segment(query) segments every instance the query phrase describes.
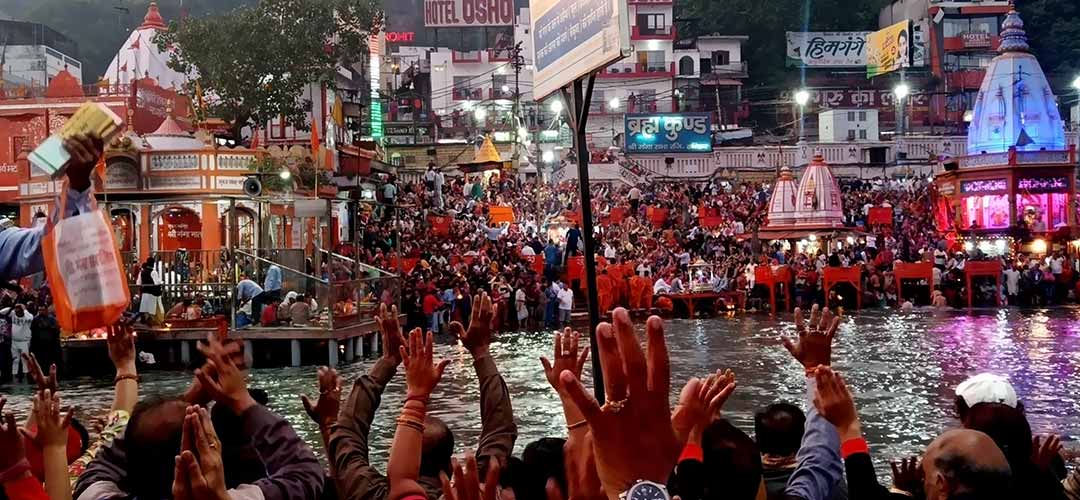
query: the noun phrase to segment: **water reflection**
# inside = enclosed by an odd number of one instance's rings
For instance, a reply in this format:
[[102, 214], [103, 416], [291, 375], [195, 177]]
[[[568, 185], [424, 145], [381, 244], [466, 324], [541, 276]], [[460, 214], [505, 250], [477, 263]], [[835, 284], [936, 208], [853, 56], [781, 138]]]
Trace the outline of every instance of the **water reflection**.
[[[984, 370], [1009, 375], [1023, 401], [1035, 432], [1057, 432], [1072, 442], [1080, 433], [1080, 401], [1073, 390], [1073, 382], [1080, 379], [1080, 309], [1031, 310], [979, 310], [969, 315], [965, 312], [919, 310], [904, 314], [889, 311], [872, 311], [845, 318], [838, 335], [834, 365], [847, 377], [856, 394], [864, 430], [879, 460], [917, 453], [942, 430], [956, 424], [953, 415], [953, 388], [967, 376]], [[778, 336], [794, 331], [789, 318], [777, 322], [762, 315], [667, 323], [668, 346], [671, 351], [674, 399], [686, 378], [720, 368], [732, 368], [738, 374], [739, 388], [726, 406], [726, 415], [750, 433], [754, 411], [779, 400], [803, 403], [805, 392], [802, 371], [777, 342]], [[536, 438], [566, 433], [558, 400], [547, 384], [537, 358], [551, 353], [550, 334], [503, 334], [492, 350], [510, 388], [520, 431], [518, 449]], [[479, 396], [469, 354], [443, 338], [439, 353], [453, 360], [433, 398], [432, 413], [446, 420], [456, 434], [459, 448], [474, 448], [480, 429]], [[254, 369], [253, 384], [270, 392], [272, 410], [286, 415], [312, 447], [321, 448], [318, 432], [303, 412], [297, 395], [316, 392], [314, 368]], [[373, 428], [372, 461], [385, 463], [397, 411], [402, 403], [404, 388], [403, 372], [391, 382]], [[78, 405], [83, 414], [106, 411], [112, 399], [112, 387], [107, 380], [76, 380], [63, 382], [65, 401]], [[191, 376], [182, 372], [151, 372], [144, 375], [140, 393], [180, 393]], [[340, 368], [349, 386], [371, 363], [365, 361]], [[29, 404], [24, 396], [11, 401], [16, 412], [24, 412]], [[25, 386], [7, 386], [0, 390], [26, 396], [29, 392]]]

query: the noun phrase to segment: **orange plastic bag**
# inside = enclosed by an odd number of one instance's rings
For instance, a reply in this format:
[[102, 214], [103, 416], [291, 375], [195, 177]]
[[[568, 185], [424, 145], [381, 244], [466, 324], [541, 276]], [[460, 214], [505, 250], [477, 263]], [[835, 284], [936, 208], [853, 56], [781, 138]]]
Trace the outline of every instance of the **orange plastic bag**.
[[[42, 246], [47, 277], [53, 298], [59, 325], [65, 332], [80, 332], [115, 324], [129, 306], [130, 294], [118, 248], [114, 239], [112, 226], [104, 211], [98, 209], [96, 201], [91, 199], [92, 211], [61, 220], [50, 220]], [[66, 182], [60, 196], [58, 218], [65, 214], [67, 186]]]

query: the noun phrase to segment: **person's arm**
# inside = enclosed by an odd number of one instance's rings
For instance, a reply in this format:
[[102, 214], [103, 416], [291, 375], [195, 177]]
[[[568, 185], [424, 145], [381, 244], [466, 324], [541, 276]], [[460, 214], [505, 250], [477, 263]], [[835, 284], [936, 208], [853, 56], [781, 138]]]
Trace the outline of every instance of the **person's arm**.
[[433, 358], [433, 335], [430, 331], [425, 335], [418, 329], [414, 329], [410, 334], [408, 351], [402, 346], [400, 350], [406, 370], [406, 379], [408, 391], [405, 403], [398, 419], [388, 462], [388, 478], [390, 485], [388, 500], [399, 500], [405, 498], [426, 497], [426, 491], [419, 481], [424, 425], [428, 403], [431, 393], [440, 380], [449, 360], [444, 360], [435, 365]]
[[135, 357], [135, 338], [129, 324], [119, 324], [109, 328], [107, 340], [109, 356], [116, 369], [114, 401], [111, 408], [112, 412], [121, 411], [131, 414], [138, 401], [138, 378]]
[[[317, 370], [319, 385], [319, 396], [314, 404], [306, 395], [301, 395], [301, 401], [309, 416], [319, 427], [325, 451], [329, 449], [329, 442], [331, 426], [337, 421], [340, 407], [340, 397], [341, 387], [340, 378], [335, 369], [324, 366], [320, 366]], [[331, 476], [335, 470], [331, 460], [330, 465]]]
[[456, 331], [463, 344], [472, 354], [480, 388], [481, 422], [482, 427], [476, 454], [481, 474], [486, 474], [489, 462], [494, 459], [502, 466], [506, 466], [506, 461], [512, 452], [517, 435], [517, 428], [513, 416], [513, 411], [508, 389], [489, 351], [494, 320], [498, 317], [497, 308], [485, 292], [473, 298], [473, 308], [468, 330], [464, 329], [460, 323], [455, 322], [451, 324], [451, 330]]
[[241, 433], [250, 438], [252, 445], [266, 469], [267, 477], [253, 482], [254, 486], [260, 489], [265, 500], [318, 499], [322, 492], [324, 483], [323, 468], [314, 454], [285, 419], [256, 403], [248, 391], [244, 374], [233, 360], [227, 347], [222, 345], [216, 338], [211, 337], [207, 346], [199, 345], [198, 349], [207, 357], [206, 366], [195, 371], [202, 388], [219, 404], [223, 405], [240, 418]]
[[30, 473], [30, 465], [26, 458], [24, 441], [18, 430], [18, 425], [14, 416], [10, 411], [2, 412], [7, 401], [4, 397], [0, 395], [0, 410], [3, 414], [3, 418], [0, 422], [0, 450], [4, 450], [0, 455], [0, 487], [10, 500], [45, 500], [49, 498], [41, 482]]
[[45, 489], [50, 500], [71, 500], [72, 492], [68, 477], [68, 466], [66, 453], [68, 432], [73, 412], [69, 409], [66, 413], [60, 411], [60, 397], [55, 393], [47, 389], [33, 396], [32, 403], [37, 433], [33, 439], [42, 452]]
[[403, 345], [396, 306], [388, 309], [385, 304], [380, 306], [380, 313], [377, 320], [382, 333], [383, 356], [370, 368], [369, 372], [356, 380], [348, 399], [341, 409], [338, 419], [330, 428], [327, 450], [337, 490], [342, 498], [357, 500], [383, 500], [388, 496], [389, 486], [386, 478], [370, 464], [368, 439], [375, 414], [386, 386], [395, 374], [401, 361], [399, 348]]
[[844, 469], [839, 452], [841, 443], [836, 428], [819, 414], [813, 403], [816, 391], [816, 380], [811, 376], [806, 376], [808, 408], [806, 425], [800, 449], [797, 454], [797, 467], [790, 478], [786, 490], [787, 496], [811, 500], [825, 500], [831, 497], [832, 490], [843, 477]]

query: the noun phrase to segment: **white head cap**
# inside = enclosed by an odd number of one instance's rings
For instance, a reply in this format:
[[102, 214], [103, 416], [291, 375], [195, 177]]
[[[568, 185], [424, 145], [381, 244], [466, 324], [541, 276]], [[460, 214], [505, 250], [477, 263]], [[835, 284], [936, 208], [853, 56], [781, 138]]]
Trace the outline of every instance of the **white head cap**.
[[956, 395], [962, 398], [969, 408], [981, 403], [991, 403], [1002, 404], [1014, 408], [1018, 406], [1018, 397], [1013, 387], [1006, 377], [989, 373], [982, 373], [966, 380], [956, 388]]

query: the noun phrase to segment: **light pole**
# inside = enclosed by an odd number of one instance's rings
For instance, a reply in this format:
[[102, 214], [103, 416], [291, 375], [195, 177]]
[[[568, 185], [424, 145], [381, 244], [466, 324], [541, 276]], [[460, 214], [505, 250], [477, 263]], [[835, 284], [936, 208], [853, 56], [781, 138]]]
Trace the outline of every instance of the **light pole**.
[[805, 140], [805, 127], [804, 112], [806, 104], [809, 102], [810, 94], [806, 89], [801, 89], [795, 92], [794, 98], [798, 108], [798, 138], [800, 142]]
[[905, 99], [910, 95], [911, 89], [909, 85], [905, 82], [902, 82], [896, 86], [893, 91], [896, 98], [897, 130], [897, 135], [901, 136], [905, 134], [906, 128], [904, 108], [905, 104]]
[[621, 105], [620, 101], [618, 97], [612, 97], [607, 104], [609, 111], [611, 123], [612, 135], [612, 144], [614, 147], [617, 133], [614, 127], [615, 116], [616, 112], [620, 109]]

